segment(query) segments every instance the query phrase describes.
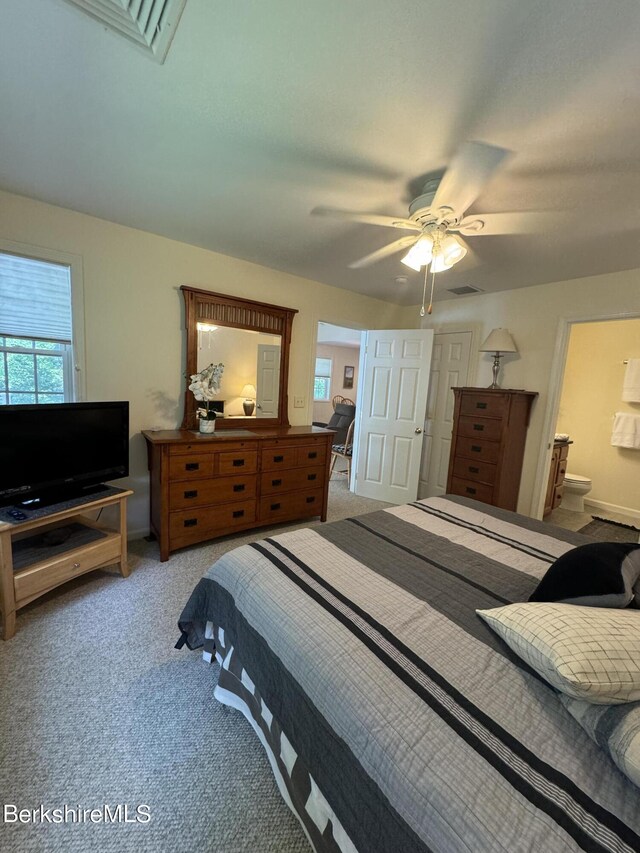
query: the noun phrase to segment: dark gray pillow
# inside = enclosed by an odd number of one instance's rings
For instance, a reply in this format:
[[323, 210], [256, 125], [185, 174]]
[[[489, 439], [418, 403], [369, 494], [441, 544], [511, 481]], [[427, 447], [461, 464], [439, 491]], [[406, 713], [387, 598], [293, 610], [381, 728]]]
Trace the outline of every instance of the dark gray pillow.
[[559, 602], [587, 606], [620, 608], [627, 607], [634, 599], [634, 587], [640, 579], [640, 544], [622, 543], [590, 543], [568, 551], [553, 563], [528, 600], [532, 602]]

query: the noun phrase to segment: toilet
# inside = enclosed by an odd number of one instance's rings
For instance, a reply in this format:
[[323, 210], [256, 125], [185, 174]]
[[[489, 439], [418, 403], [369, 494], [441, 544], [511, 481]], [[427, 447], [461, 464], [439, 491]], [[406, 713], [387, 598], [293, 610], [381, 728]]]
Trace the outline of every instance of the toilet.
[[567, 472], [564, 478], [564, 484], [563, 495], [560, 507], [567, 510], [579, 512], [584, 512], [584, 497], [591, 491], [592, 485], [592, 480], [584, 476]]

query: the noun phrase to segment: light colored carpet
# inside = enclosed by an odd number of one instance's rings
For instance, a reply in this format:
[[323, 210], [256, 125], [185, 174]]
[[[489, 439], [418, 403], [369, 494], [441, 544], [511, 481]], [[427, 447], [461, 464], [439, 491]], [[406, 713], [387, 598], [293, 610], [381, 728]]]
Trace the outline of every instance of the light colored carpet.
[[[131, 576], [124, 581], [115, 570], [96, 571], [62, 587], [19, 612], [17, 635], [0, 646], [0, 802], [21, 808], [62, 807], [100, 808], [103, 804], [151, 807], [151, 821], [146, 824], [3, 824], [0, 814], [0, 850], [5, 851], [61, 851], [65, 853], [151, 851], [214, 851], [218, 853], [308, 853], [309, 846], [298, 823], [280, 798], [263, 749], [242, 714], [222, 708], [212, 697], [217, 667], [205, 665], [198, 652], [174, 651], [178, 616], [196, 582], [218, 556], [238, 545], [270, 534], [266, 529], [181, 551], [161, 565], [156, 543], [130, 542]], [[346, 478], [334, 476], [330, 488], [329, 517], [333, 520], [382, 508], [387, 504], [354, 496], [346, 490]]]

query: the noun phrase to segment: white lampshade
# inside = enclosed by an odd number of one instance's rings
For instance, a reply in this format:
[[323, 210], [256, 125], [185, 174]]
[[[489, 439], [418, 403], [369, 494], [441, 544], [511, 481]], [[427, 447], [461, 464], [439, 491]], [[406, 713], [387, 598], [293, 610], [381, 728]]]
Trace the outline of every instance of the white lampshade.
[[431, 265], [431, 273], [437, 273], [442, 272], [450, 268], [464, 258], [467, 253], [467, 248], [453, 235], [449, 234], [440, 241], [439, 250], [433, 257]]
[[429, 237], [423, 234], [414, 244], [401, 262], [418, 272], [422, 266], [425, 266], [431, 262], [432, 258], [433, 240]]
[[512, 337], [508, 330], [501, 328], [497, 328], [492, 330], [479, 349], [480, 352], [490, 352], [513, 353], [517, 353], [518, 350]]
[[243, 388], [241, 392], [241, 396], [247, 398], [256, 398], [256, 389], [254, 385], [250, 384], [246, 384]]

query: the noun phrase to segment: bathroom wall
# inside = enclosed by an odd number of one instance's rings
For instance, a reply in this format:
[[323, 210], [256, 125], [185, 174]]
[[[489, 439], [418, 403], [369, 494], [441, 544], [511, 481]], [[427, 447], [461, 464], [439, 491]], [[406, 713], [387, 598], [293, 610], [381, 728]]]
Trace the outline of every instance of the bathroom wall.
[[572, 324], [556, 431], [569, 433], [574, 442], [569, 449], [568, 471], [592, 478], [593, 488], [586, 501], [596, 501], [640, 513], [640, 450], [613, 447], [610, 443], [613, 416], [615, 412], [630, 412], [640, 415], [640, 403], [621, 402], [621, 392], [625, 369], [624, 360], [634, 357], [640, 359], [640, 319]]

